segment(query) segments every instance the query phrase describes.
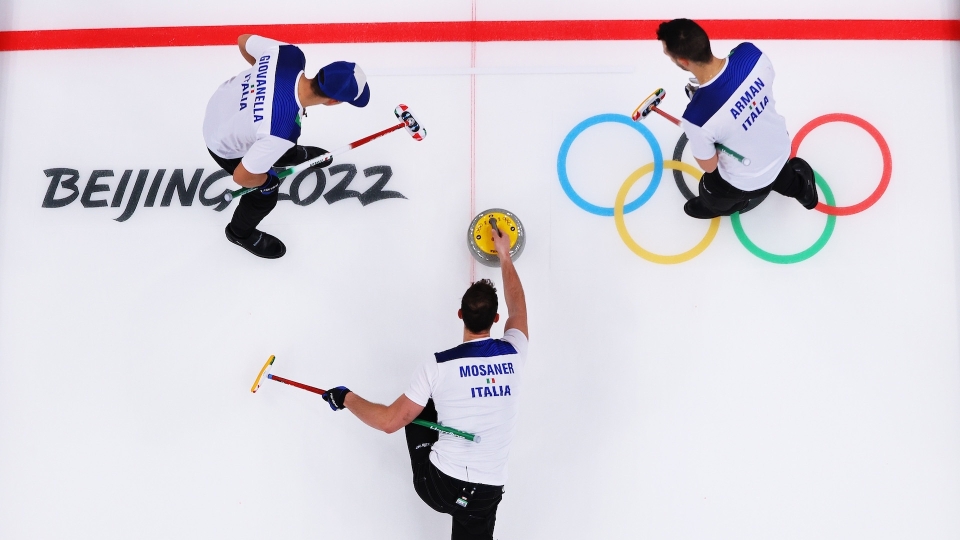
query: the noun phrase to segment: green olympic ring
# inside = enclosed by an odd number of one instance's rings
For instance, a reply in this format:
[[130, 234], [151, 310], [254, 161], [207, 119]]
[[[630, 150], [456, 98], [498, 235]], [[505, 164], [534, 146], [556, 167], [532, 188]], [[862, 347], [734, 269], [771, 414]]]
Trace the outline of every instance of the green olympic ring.
[[[737, 237], [745, 248], [751, 253], [761, 259], [770, 262], [780, 264], [792, 264], [806, 260], [818, 253], [828, 242], [835, 228], [836, 216], [828, 214], [824, 230], [818, 239], [807, 249], [795, 254], [785, 255], [770, 253], [760, 248], [748, 238], [742, 226], [739, 213], [735, 213], [730, 216], [732, 225]], [[835, 200], [832, 192], [824, 179], [815, 171], [816, 184], [820, 187], [828, 205], [835, 206]]]

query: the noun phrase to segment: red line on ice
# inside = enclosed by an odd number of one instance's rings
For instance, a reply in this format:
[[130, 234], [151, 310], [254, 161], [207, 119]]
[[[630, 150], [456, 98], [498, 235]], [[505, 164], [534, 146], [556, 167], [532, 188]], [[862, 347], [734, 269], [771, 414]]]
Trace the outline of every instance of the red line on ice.
[[[475, 202], [476, 198], [476, 75], [471, 73], [470, 80], [470, 215], [468, 219], [472, 220], [476, 212], [476, 206]], [[472, 284], [476, 278], [476, 262], [471, 253], [470, 266], [470, 283]], [[476, 68], [476, 42], [471, 42], [471, 68]], [[471, 5], [471, 24], [476, 23], [476, 0], [472, 0]]]
[[[333, 43], [442, 42], [541, 41], [652, 40], [659, 20], [569, 20], [565, 21], [476, 21], [347, 23], [116, 28], [0, 31], [0, 51], [109, 48], [233, 45], [241, 33], [256, 33], [298, 44]], [[960, 40], [960, 20], [781, 20], [699, 20], [713, 39], [844, 40]]]

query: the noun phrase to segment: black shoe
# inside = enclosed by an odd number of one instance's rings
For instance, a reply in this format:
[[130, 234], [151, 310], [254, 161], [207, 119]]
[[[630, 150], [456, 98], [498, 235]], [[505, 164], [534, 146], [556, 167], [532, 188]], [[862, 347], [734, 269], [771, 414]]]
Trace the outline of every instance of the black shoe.
[[[274, 169], [282, 169], [302, 163], [316, 158], [328, 152], [318, 147], [296, 145], [285, 153], [274, 165]], [[332, 158], [319, 165], [319, 167], [328, 167], [332, 162]]]
[[770, 192], [766, 192], [756, 197], [749, 199], [747, 203], [743, 209], [739, 210], [739, 213], [742, 215], [757, 207], [761, 203], [765, 200], [769, 193]]
[[684, 211], [688, 216], [700, 219], [711, 219], [722, 216], [729, 216], [737, 212], [744, 212], [751, 201], [744, 201], [736, 203], [730, 210], [723, 212], [718, 212], [706, 209], [701, 206], [697, 196], [684, 204]]
[[228, 224], [225, 229], [225, 233], [229, 241], [242, 247], [251, 253], [262, 258], [275, 259], [282, 257], [286, 251], [285, 245], [277, 238], [267, 233], [255, 229], [252, 234], [245, 238], [241, 238], [235, 235]]
[[798, 176], [802, 178], [805, 183], [803, 191], [796, 199], [807, 209], [814, 209], [818, 203], [818, 194], [813, 169], [806, 161], [797, 157], [789, 159], [789, 163]]
[[728, 211], [720, 214], [723, 216], [730, 216], [735, 213], [745, 213], [748, 209], [751, 200], [746, 200], [748, 201], [743, 201], [739, 203], [732, 208]]
[[686, 202], [683, 208], [685, 213], [689, 216], [698, 219], [712, 219], [721, 215], [717, 213], [702, 207], [700, 203], [699, 197], [695, 197]]

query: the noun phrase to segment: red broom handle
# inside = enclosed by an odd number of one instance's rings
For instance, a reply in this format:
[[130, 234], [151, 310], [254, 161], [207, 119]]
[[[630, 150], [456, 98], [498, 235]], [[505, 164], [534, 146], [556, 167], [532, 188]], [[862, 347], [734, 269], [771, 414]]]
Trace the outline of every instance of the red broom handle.
[[681, 125], [679, 120], [671, 115], [663, 111], [655, 106], [652, 106], [651, 109], [670, 121], [679, 127]]
[[399, 124], [392, 126], [381, 131], [358, 140], [350, 143], [349, 148], [352, 149], [367, 143], [375, 139], [385, 135], [391, 132], [399, 129], [405, 127], [406, 124], [404, 122], [400, 122]]
[[322, 395], [326, 393], [326, 391], [315, 387], [304, 384], [277, 376], [272, 374], [268, 374], [268, 378], [293, 386], [318, 394]]

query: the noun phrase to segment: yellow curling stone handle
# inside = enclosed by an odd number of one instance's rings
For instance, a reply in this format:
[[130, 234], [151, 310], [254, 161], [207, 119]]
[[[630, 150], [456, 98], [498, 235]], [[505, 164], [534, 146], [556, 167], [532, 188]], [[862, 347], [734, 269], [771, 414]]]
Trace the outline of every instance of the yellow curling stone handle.
[[496, 255], [497, 251], [493, 242], [493, 228], [490, 222], [491, 218], [495, 220], [498, 229], [510, 237], [510, 245], [511, 251], [516, 245], [519, 232], [516, 222], [508, 216], [499, 212], [492, 212], [485, 215], [479, 220], [474, 228], [473, 235], [473, 240], [476, 246], [482, 251], [490, 255]]

